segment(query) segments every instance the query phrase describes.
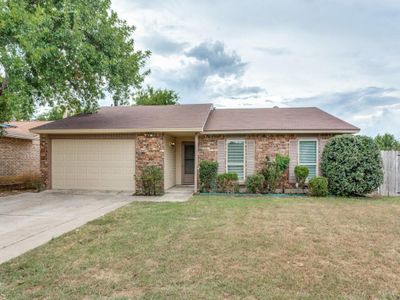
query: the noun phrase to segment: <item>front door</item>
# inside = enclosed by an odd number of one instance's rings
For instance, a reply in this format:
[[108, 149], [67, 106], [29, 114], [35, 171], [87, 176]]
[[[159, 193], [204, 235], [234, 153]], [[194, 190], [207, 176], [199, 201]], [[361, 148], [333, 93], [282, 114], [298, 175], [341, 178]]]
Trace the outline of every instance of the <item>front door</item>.
[[195, 158], [195, 148], [194, 143], [190, 143], [188, 142], [183, 144], [183, 182], [181, 183], [190, 185], [194, 184]]

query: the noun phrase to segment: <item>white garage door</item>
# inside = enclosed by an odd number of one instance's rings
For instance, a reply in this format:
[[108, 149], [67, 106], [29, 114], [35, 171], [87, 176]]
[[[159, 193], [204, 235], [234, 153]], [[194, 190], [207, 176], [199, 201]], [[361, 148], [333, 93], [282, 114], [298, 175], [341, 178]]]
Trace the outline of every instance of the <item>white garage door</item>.
[[135, 141], [131, 139], [53, 139], [52, 144], [52, 189], [71, 189], [129, 191], [134, 191], [135, 155]]

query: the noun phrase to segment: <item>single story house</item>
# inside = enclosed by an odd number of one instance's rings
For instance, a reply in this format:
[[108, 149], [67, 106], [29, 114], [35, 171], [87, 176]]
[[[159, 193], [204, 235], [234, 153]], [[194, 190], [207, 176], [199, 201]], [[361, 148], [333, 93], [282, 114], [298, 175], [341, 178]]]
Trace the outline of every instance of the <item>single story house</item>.
[[253, 174], [262, 167], [267, 156], [273, 156], [277, 153], [290, 156], [289, 182], [295, 182], [294, 167], [299, 164], [309, 167], [311, 175], [320, 174], [319, 161], [325, 144], [332, 135], [359, 132], [358, 128], [317, 108], [276, 108], [234, 109], [215, 109], [212, 104], [191, 104], [189, 105], [154, 106], [103, 107], [96, 113], [71, 117], [53, 122], [35, 128], [31, 131], [40, 135], [41, 159], [41, 173], [46, 187], [56, 189], [84, 189], [141, 191], [139, 177], [144, 166], [154, 165], [160, 167], [164, 174], [164, 189], [183, 184], [194, 185], [194, 191], [198, 188], [197, 176], [199, 161], [204, 160], [219, 161], [219, 173], [236, 172], [242, 183], [248, 175]]
[[4, 134], [0, 138], [0, 176], [9, 176], [32, 175], [40, 173], [40, 154], [39, 135], [29, 132], [31, 128], [43, 125], [48, 122], [32, 121], [27, 122], [13, 122], [5, 124], [0, 124]]

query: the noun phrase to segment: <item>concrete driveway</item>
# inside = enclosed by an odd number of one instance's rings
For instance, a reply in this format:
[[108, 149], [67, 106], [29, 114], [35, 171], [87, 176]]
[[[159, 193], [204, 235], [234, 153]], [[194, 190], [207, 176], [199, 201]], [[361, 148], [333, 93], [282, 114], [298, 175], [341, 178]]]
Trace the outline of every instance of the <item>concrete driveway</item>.
[[88, 222], [129, 203], [135, 199], [129, 193], [105, 192], [98, 192], [56, 191], [52, 190], [39, 193], [27, 193], [0, 198], [0, 263], [4, 262], [25, 252], [43, 244], [55, 237], [72, 230]]

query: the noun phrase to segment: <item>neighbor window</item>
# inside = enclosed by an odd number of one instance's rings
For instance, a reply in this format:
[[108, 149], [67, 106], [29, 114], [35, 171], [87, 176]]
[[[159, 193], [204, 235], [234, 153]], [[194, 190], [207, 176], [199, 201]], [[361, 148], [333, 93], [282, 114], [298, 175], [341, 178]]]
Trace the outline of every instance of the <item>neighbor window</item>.
[[301, 140], [303, 141], [299, 141], [299, 165], [305, 166], [309, 168], [309, 173], [308, 180], [316, 176], [317, 176], [317, 141], [313, 140]]
[[244, 181], [245, 173], [245, 142], [242, 140], [229, 140], [231, 141], [227, 141], [227, 172], [231, 173], [235, 173], [238, 175], [239, 181]]

